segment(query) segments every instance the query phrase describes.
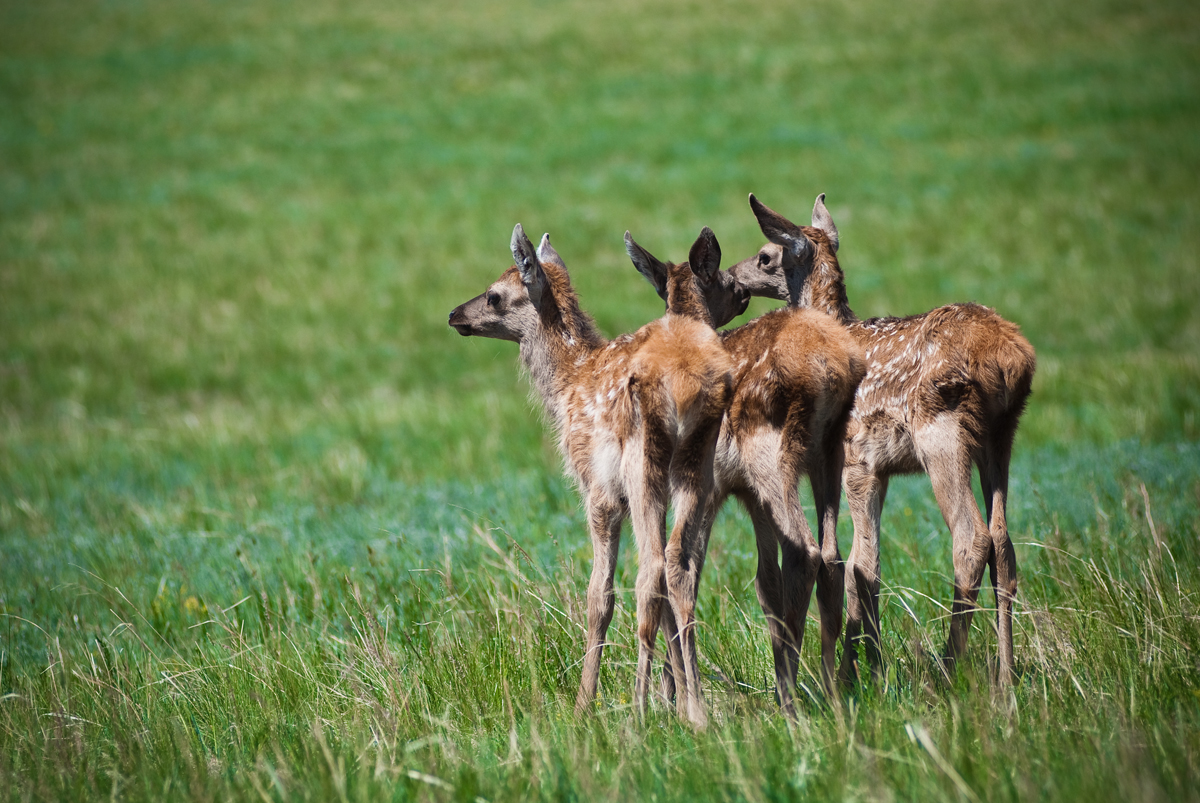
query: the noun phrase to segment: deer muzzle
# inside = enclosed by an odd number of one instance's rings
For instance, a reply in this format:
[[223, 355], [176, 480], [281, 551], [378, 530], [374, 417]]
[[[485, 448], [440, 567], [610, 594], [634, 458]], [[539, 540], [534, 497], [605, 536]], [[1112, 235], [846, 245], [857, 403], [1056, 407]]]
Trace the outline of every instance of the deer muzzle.
[[461, 336], [469, 336], [473, 334], [472, 327], [468, 319], [464, 308], [465, 304], [457, 307], [449, 313], [448, 324], [458, 332]]

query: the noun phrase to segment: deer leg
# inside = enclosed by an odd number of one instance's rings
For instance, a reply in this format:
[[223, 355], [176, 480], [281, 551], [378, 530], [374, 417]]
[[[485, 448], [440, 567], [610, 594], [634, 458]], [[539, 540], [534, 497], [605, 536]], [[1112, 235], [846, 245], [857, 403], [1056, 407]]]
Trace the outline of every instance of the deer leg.
[[949, 670], [965, 652], [971, 619], [975, 609], [979, 589], [992, 547], [992, 538], [976, 504], [971, 487], [971, 461], [967, 447], [962, 442], [957, 423], [934, 424], [916, 433], [916, 444], [932, 483], [936, 499], [953, 539], [954, 571], [954, 599], [949, 637], [945, 655], [946, 666]]
[[587, 636], [581, 683], [576, 702], [576, 710], [581, 713], [589, 708], [596, 695], [602, 654], [606, 635], [614, 610], [613, 580], [617, 559], [623, 513], [619, 506], [595, 499], [589, 495], [586, 504], [588, 521], [594, 555], [592, 572], [587, 594]]
[[[986, 569], [996, 600], [994, 612], [994, 623], [996, 634], [1000, 633], [1000, 588], [998, 574], [997, 555], [994, 543], [989, 550]], [[992, 506], [991, 490], [982, 461], [979, 466], [982, 491], [985, 502], [984, 521], [990, 523]], [[982, 578], [981, 580], [981, 592], [982, 590]]]
[[[660, 695], [665, 705], [670, 708], [677, 702], [677, 694], [686, 688], [686, 682], [676, 620], [671, 605], [661, 605], [660, 624], [666, 644], [666, 650], [660, 688]], [[665, 575], [660, 594], [666, 598]]]
[[818, 520], [818, 532], [817, 539], [821, 554], [821, 562], [816, 581], [816, 593], [821, 624], [822, 680], [826, 693], [831, 696], [835, 693], [835, 671], [836, 643], [841, 634], [845, 593], [845, 571], [837, 541], [837, 522], [844, 454], [841, 433], [837, 433], [831, 446], [827, 446], [823, 454], [810, 461], [809, 474]]
[[633, 528], [637, 544], [639, 565], [635, 585], [635, 597], [637, 610], [638, 654], [634, 696], [635, 705], [640, 713], [644, 713], [651, 682], [651, 670], [658, 629], [662, 621], [664, 557], [663, 535], [664, 531], [665, 504], [660, 482], [655, 482], [653, 478], [643, 477], [635, 493], [630, 493], [629, 498]]
[[[989, 552], [987, 566], [987, 570], [989, 578], [996, 596], [997, 603], [995, 612], [996, 616], [996, 625], [997, 633], [999, 630], [999, 612], [1000, 608], [999, 597], [999, 589], [998, 572], [996, 552], [994, 546]], [[989, 503], [988, 508], [985, 512], [985, 521], [990, 521], [991, 516]], [[984, 483], [983, 492], [986, 499], [990, 494], [988, 487]]]
[[[663, 606], [663, 628], [668, 647], [668, 652], [664, 664], [664, 670], [662, 678], [661, 693], [664, 700], [669, 706], [675, 700], [679, 714], [685, 715], [686, 711], [682, 706], [678, 706], [678, 701], [685, 698], [680, 696], [687, 685], [686, 676], [679, 635], [679, 629], [672, 606], [668, 604]], [[710, 533], [716, 516], [728, 495], [716, 496], [715, 489], [706, 514], [705, 531]], [[663, 596], [669, 599], [666, 588], [664, 571]]]
[[766, 510], [753, 494], [744, 494], [741, 499], [749, 514], [754, 525], [758, 555], [758, 569], [755, 580], [756, 593], [765, 617], [774, 661], [776, 686], [781, 707], [787, 716], [794, 717], [793, 691], [789, 684], [788, 664], [789, 654], [797, 650], [784, 624], [782, 577], [778, 562], [780, 536], [773, 520]]
[[704, 728], [707, 721], [699, 675], [696, 635], [695, 608], [699, 585], [715, 511], [713, 507], [713, 468], [716, 440], [720, 421], [719, 417], [708, 426], [698, 428], [682, 442], [671, 460], [671, 487], [675, 521], [666, 551], [666, 577], [668, 594], [679, 630], [679, 640], [686, 680], [686, 693], [676, 705], [686, 716], [696, 727]]
[[839, 682], [849, 684], [861, 679], [858, 649], [861, 645], [866, 651], [868, 668], [876, 680], [882, 672], [882, 657], [879, 614], [880, 560], [879, 546], [881, 513], [887, 489], [887, 477], [872, 470], [864, 464], [856, 462], [844, 466], [843, 479], [854, 530], [854, 539], [845, 569], [845, 588], [847, 607], [843, 654], [839, 672]]
[[784, 686], [794, 697], [808, 608], [811, 601], [813, 587], [821, 564], [820, 551], [800, 505], [795, 473], [786, 470], [782, 462], [776, 474], [777, 484], [759, 495], [761, 500], [778, 527], [781, 552], [782, 601], [784, 628], [786, 633], [785, 668], [787, 675]]
[[783, 579], [783, 590], [785, 625], [792, 635], [794, 646], [789, 663], [789, 682], [794, 690], [797, 682], [800, 656], [809, 607], [815, 582], [821, 566], [820, 550], [805, 518], [797, 497], [795, 510], [790, 517], [791, 521], [784, 531], [784, 537], [781, 542], [781, 571]]
[[999, 682], [1001, 686], [1008, 686], [1013, 680], [1015, 669], [1012, 634], [1013, 606], [1017, 589], [1016, 560], [1015, 551], [1009, 536], [1006, 519], [1006, 502], [1008, 490], [1008, 474], [1013, 433], [1009, 431], [1002, 434], [986, 448], [980, 466], [981, 483], [987, 508], [988, 527], [992, 546], [990, 563], [997, 604], [997, 629], [999, 660]]

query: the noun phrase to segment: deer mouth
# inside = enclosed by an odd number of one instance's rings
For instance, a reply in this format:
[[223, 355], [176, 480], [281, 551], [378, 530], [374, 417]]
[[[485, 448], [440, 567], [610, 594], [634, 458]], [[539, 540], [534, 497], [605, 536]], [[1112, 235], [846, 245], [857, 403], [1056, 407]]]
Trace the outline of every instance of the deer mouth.
[[466, 316], [461, 306], [451, 311], [448, 321], [448, 324], [458, 332], [461, 336], [469, 336], [473, 334], [473, 330], [471, 325], [467, 320]]

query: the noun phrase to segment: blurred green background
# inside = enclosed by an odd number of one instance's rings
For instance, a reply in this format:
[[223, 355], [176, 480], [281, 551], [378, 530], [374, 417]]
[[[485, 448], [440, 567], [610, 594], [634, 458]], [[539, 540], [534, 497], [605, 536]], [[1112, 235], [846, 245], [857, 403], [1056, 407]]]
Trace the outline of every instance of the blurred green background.
[[[1194, 600], [1200, 466], [1200, 6], [1193, 2], [774, 2], [442, 3], [190, 0], [3, 1], [0, 15], [0, 775], [17, 779], [0, 798], [457, 798], [594, 797], [617, 788], [672, 799], [827, 796], [871, 799], [1185, 798], [1200, 786], [1200, 621]], [[570, 721], [590, 552], [577, 502], [508, 343], [458, 337], [445, 317], [507, 268], [512, 225], [552, 234], [586, 306], [611, 336], [660, 316], [661, 303], [628, 262], [620, 236], [627, 229], [658, 256], [679, 260], [704, 224], [717, 231], [729, 266], [763, 242], [745, 199], [749, 192], [802, 223], [817, 192], [828, 192], [852, 305], [860, 316], [914, 314], [951, 301], [979, 300], [1020, 325], [1039, 353], [1034, 390], [1016, 445], [1011, 520], [1021, 568], [1019, 723], [997, 714], [982, 658], [951, 693], [939, 691], [926, 657], [941, 645], [950, 574], [949, 541], [925, 479], [895, 481], [884, 517], [885, 634], [889, 682], [833, 713], [814, 703], [797, 731], [773, 715], [769, 653], [753, 594], [750, 524], [732, 505], [717, 524], [699, 611], [714, 730], [697, 736], [669, 717], [653, 720], [658, 750], [629, 751], [647, 732], [629, 710], [633, 548], [623, 551], [618, 613], [596, 721]], [[994, 649], [982, 615], [974, 655]]]
[[402, 475], [491, 474], [496, 465], [543, 466], [542, 424], [527, 413], [511, 345], [462, 340], [444, 325], [449, 308], [481, 291], [509, 262], [507, 239], [514, 223], [553, 234], [588, 308], [611, 336], [660, 315], [660, 304], [627, 262], [620, 237], [627, 227], [656, 253], [680, 259], [702, 224], [715, 228], [730, 265], [762, 242], [744, 199], [750, 191], [801, 221], [822, 190], [842, 231], [850, 300], [861, 316], [916, 313], [954, 300], [978, 300], [1020, 324], [1039, 352], [1039, 371], [1021, 443], [1196, 438], [1200, 393], [1200, 224], [1196, 184], [1200, 161], [1197, 19], [1189, 3], [914, 3], [883, 9], [873, 3], [354, 4], [205, 2], [5, 3], [0, 38], [0, 388], [7, 445], [75, 428], [94, 438], [152, 429], [166, 437], [267, 441], [284, 450], [297, 437], [354, 433], [369, 458]]

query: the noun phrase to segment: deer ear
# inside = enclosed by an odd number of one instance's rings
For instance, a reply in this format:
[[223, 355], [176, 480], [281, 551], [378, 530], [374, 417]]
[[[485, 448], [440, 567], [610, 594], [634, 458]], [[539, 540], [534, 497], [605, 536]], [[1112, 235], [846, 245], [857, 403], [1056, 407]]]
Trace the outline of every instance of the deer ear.
[[545, 264], [552, 264], [566, 271], [566, 266], [562, 259], [550, 243], [550, 238], [548, 233], [544, 233], [537, 250], [537, 257], [539, 261]]
[[650, 282], [659, 296], [665, 301], [667, 300], [667, 289], [668, 267], [649, 252], [634, 241], [629, 231], [625, 231], [624, 240], [627, 253], [636, 269]]
[[754, 195], [750, 194], [749, 199], [750, 205], [758, 221], [761, 231], [768, 240], [791, 251], [794, 256], [798, 258], [806, 257], [812, 251], [812, 245], [801, 229], [789, 220], [760, 202]]
[[515, 264], [519, 271], [523, 282], [535, 307], [540, 305], [543, 292], [547, 281], [532, 244], [524, 232], [522, 227], [518, 222], [514, 229], [510, 245]]
[[812, 214], [812, 226], [823, 231], [827, 236], [835, 254], [839, 247], [839, 238], [838, 231], [824, 202], [826, 193], [822, 193], [816, 197]]
[[721, 256], [721, 250], [715, 235], [710, 228], [706, 226], [701, 231], [697, 239], [692, 246], [689, 253], [689, 264], [692, 271], [702, 284], [706, 286], [712, 283], [719, 271]]

